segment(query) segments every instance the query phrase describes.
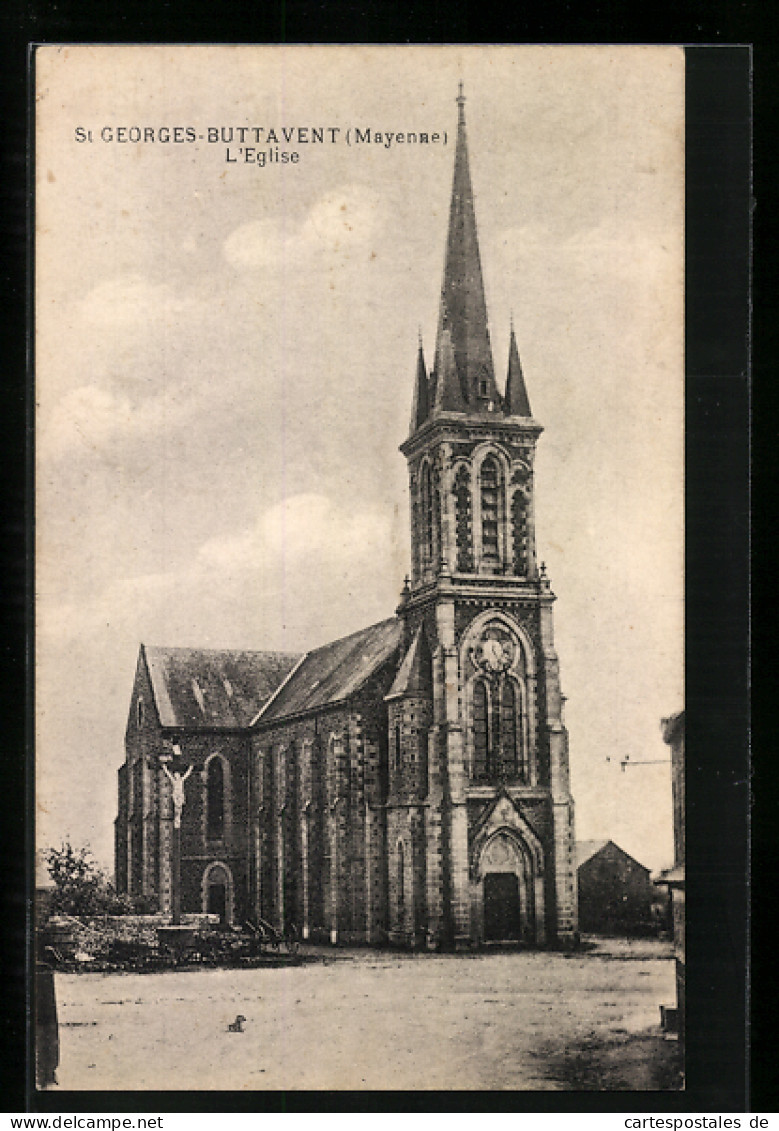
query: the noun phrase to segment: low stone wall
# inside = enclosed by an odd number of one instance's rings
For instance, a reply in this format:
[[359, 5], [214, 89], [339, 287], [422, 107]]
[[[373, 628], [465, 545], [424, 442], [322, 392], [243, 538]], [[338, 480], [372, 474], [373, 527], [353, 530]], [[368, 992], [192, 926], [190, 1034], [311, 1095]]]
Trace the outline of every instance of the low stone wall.
[[[98, 916], [86, 918], [60, 915], [54, 916], [38, 930], [42, 945], [51, 947], [65, 960], [80, 963], [107, 957], [116, 942], [153, 948], [158, 944], [158, 929], [171, 924], [169, 915], [148, 915]], [[182, 915], [182, 923], [196, 931], [214, 929], [218, 924], [218, 916], [204, 914]]]

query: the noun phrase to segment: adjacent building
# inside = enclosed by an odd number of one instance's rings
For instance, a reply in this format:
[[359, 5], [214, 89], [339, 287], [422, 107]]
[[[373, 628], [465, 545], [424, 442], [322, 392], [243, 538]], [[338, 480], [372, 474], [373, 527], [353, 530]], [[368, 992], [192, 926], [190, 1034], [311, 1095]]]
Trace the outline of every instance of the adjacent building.
[[645, 935], [657, 930], [657, 918], [653, 906], [657, 898], [649, 869], [641, 864], [611, 840], [577, 842], [577, 868], [579, 925], [582, 932], [612, 934]]
[[180, 764], [193, 770], [185, 785], [180, 837], [182, 910], [216, 912], [227, 923], [258, 915], [282, 928], [294, 923], [304, 938], [326, 941], [458, 946], [498, 940], [543, 947], [573, 940], [577, 927], [573, 800], [569, 789], [568, 746], [553, 629], [553, 592], [536, 554], [534, 463], [541, 425], [533, 418], [513, 327], [509, 339], [506, 384], [499, 389], [489, 334], [466, 138], [464, 98], [459, 94], [455, 164], [435, 354], [430, 368], [419, 343], [409, 435], [400, 446], [408, 466], [411, 521], [411, 569], [395, 616], [302, 656], [265, 652], [224, 652], [141, 646], [131, 703], [116, 825], [116, 872], [118, 888], [156, 899], [162, 912], [171, 910], [173, 811], [170, 780], [160, 765], [175, 746]]

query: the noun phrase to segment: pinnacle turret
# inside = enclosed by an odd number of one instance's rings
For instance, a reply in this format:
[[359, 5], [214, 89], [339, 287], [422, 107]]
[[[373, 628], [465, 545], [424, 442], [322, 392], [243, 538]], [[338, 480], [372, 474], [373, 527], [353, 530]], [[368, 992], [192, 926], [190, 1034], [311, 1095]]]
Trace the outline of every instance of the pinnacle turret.
[[531, 418], [531, 412], [519, 355], [514, 328], [512, 322], [510, 337], [508, 365], [508, 371], [505, 392], [505, 411], [510, 415], [517, 415]]
[[413, 403], [411, 421], [411, 429], [412, 433], [424, 423], [430, 413], [429, 392], [429, 385], [424, 356], [422, 339], [420, 334], [418, 350]]

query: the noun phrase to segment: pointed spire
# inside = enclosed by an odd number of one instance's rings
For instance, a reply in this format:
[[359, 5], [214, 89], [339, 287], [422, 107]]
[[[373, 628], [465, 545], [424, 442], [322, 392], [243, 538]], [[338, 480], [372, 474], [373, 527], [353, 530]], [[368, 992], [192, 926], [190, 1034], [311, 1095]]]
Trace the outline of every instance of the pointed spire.
[[[465, 121], [465, 99], [460, 82], [458, 97], [458, 127], [451, 203], [435, 357], [436, 404], [441, 410], [478, 412], [486, 410], [490, 402], [496, 407], [501, 406], [501, 398], [496, 387], [477, 235], [473, 195], [469, 167]], [[450, 349], [445, 345], [448, 336]]]
[[428, 417], [430, 412], [430, 403], [427, 372], [425, 364], [421, 331], [420, 328], [414, 395], [411, 420], [411, 434], [420, 427]]
[[531, 418], [531, 412], [517, 345], [512, 315], [511, 323], [508, 365], [508, 372], [505, 393], [505, 411], [510, 415], [517, 415]]

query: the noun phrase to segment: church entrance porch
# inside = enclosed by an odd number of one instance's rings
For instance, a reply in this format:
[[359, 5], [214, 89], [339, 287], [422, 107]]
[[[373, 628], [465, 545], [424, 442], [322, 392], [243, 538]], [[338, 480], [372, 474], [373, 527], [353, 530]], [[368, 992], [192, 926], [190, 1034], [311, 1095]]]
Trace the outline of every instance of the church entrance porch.
[[[471, 931], [474, 942], [493, 943], [512, 943], [530, 947], [543, 946], [546, 940], [543, 905], [543, 872], [541, 851], [530, 830], [519, 828], [521, 820], [508, 799], [501, 799], [486, 823], [475, 837], [471, 852]], [[507, 819], [512, 819], [512, 825], [507, 825]]]

